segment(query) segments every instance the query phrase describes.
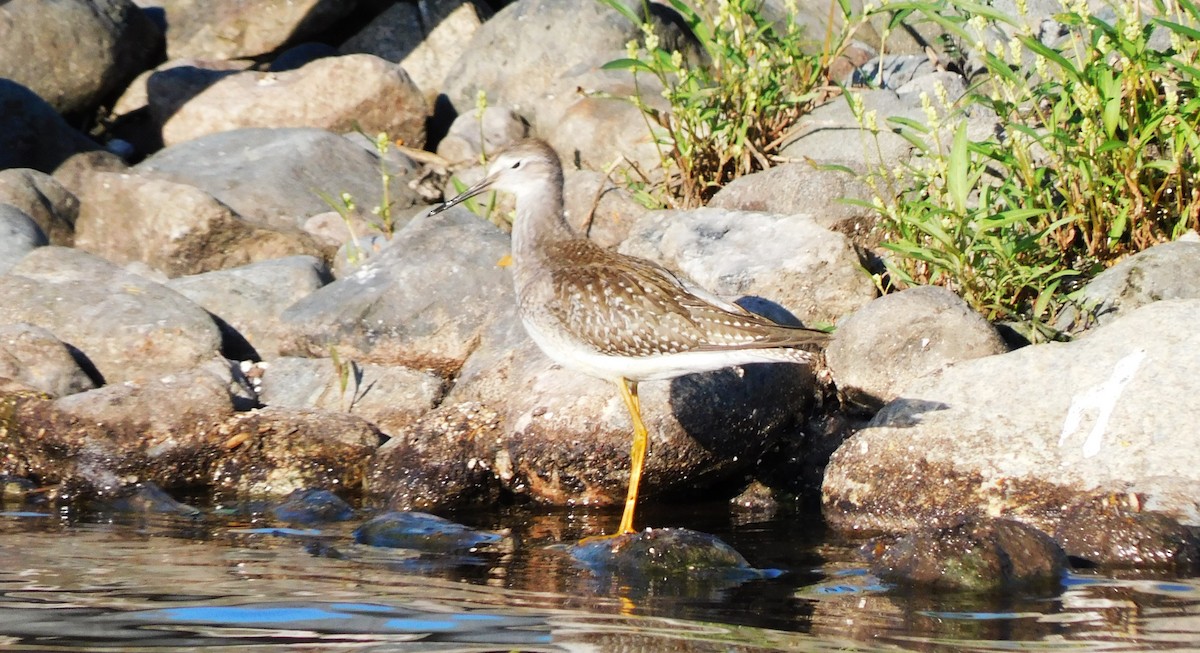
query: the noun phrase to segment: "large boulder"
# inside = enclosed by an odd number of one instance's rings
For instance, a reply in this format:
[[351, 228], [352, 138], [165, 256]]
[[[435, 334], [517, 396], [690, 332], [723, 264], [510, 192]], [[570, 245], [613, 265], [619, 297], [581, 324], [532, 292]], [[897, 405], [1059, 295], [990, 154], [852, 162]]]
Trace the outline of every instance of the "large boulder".
[[[372, 55], [357, 54], [318, 59], [298, 69], [283, 72], [213, 71], [203, 75], [192, 74], [187, 66], [168, 68], [157, 73], [147, 81], [150, 112], [161, 127], [163, 143], [169, 146], [210, 134], [244, 128], [314, 127], [340, 133], [359, 128], [372, 135], [382, 132], [410, 147], [421, 149], [425, 142], [426, 102], [419, 89], [399, 65]], [[172, 92], [158, 92], [165, 87]]]
[[387, 8], [362, 29], [343, 43], [338, 50], [343, 54], [360, 53], [372, 54], [402, 66], [409, 74], [431, 104], [441, 92], [448, 72], [467, 48], [472, 36], [492, 13], [487, 4], [476, 0], [419, 0], [412, 3], [396, 3]]
[[964, 514], [1005, 515], [1051, 530], [1074, 499], [1096, 491], [1138, 494], [1144, 509], [1163, 512], [1185, 524], [1200, 525], [1200, 452], [1192, 426], [1200, 416], [1200, 388], [1194, 370], [1200, 368], [1200, 336], [1193, 326], [1200, 320], [1200, 300], [1168, 300], [1144, 306], [1074, 342], [1029, 346], [1011, 353], [961, 362], [911, 383], [864, 428], [839, 447], [827, 469], [823, 491], [826, 520], [841, 530], [905, 530], [929, 523], [945, 523]]
[[207, 312], [177, 293], [82, 251], [52, 246], [32, 251], [0, 279], [0, 324], [27, 323], [42, 327], [78, 351], [104, 381], [110, 383], [151, 378], [194, 367], [219, 356], [221, 341], [220, 331]]
[[86, 177], [80, 190], [81, 207], [76, 225], [75, 246], [118, 264], [141, 262], [170, 277], [195, 274], [293, 255], [323, 255], [322, 248], [314, 238], [296, 228], [272, 229], [247, 219], [200, 188], [155, 177], [148, 173], [98, 172]]
[[78, 153], [98, 149], [98, 145], [70, 126], [52, 106], [28, 88], [16, 82], [0, 77], [0, 107], [5, 108], [0, 113], [0, 168], [30, 168], [47, 173], [52, 172], [67, 159]]
[[167, 26], [167, 53], [171, 59], [191, 57], [211, 59], [229, 59], [259, 56], [276, 51], [286, 44], [303, 40], [326, 28], [333, 22], [351, 12], [358, 4], [357, 0], [298, 0], [287, 2], [275, 0], [147, 0], [144, 4], [159, 9]]
[[144, 69], [153, 65], [156, 57], [161, 56], [162, 34], [132, 0], [24, 0], [0, 4], [0, 77], [25, 85], [63, 114], [82, 114], [92, 111], [102, 102], [109, 99]]
[[621, 252], [653, 260], [679, 272], [710, 292], [734, 298], [747, 295], [781, 306], [808, 325], [822, 322], [831, 323], [875, 298], [877, 293], [871, 278], [862, 269], [858, 256], [845, 237], [818, 226], [811, 217], [802, 214], [782, 215], [703, 208], [689, 211], [661, 211], [645, 214], [634, 226], [630, 236], [620, 247]]
[[[374, 152], [328, 131], [310, 128], [250, 128], [208, 135], [164, 149], [135, 167], [137, 173], [198, 187], [246, 219], [274, 229], [293, 230], [301, 228], [308, 217], [331, 210], [321, 194], [334, 198], [348, 192], [358, 203], [368, 206], [379, 203], [381, 194], [380, 159]], [[390, 197], [396, 212], [416, 204], [419, 196], [409, 187], [407, 174], [417, 167], [413, 163], [410, 168], [391, 167]]]

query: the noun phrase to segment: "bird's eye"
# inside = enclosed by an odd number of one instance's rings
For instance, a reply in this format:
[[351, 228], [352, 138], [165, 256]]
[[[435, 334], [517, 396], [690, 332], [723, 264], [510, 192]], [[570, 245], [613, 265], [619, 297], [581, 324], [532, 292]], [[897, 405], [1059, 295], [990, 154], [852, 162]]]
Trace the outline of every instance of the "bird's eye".
[[519, 169], [523, 161], [519, 160], [512, 164], [511, 169]]

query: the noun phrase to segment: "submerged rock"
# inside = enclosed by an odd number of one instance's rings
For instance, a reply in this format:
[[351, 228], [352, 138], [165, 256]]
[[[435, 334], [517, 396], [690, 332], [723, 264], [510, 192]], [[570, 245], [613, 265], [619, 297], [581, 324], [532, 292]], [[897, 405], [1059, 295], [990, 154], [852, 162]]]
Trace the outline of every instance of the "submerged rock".
[[468, 553], [478, 547], [500, 541], [503, 537], [496, 533], [472, 529], [463, 525], [431, 514], [416, 512], [390, 512], [375, 517], [355, 530], [353, 536], [357, 543], [380, 547], [412, 549], [433, 553]]
[[772, 576], [777, 572], [756, 569], [737, 551], [715, 536], [682, 528], [648, 529], [639, 532], [608, 537], [590, 538], [570, 547], [570, 554], [579, 565], [597, 575], [617, 575], [627, 579], [667, 576], [685, 577], [691, 579], [719, 579], [742, 580]]
[[301, 524], [314, 524], [328, 522], [350, 520], [354, 515], [354, 509], [341, 498], [328, 490], [321, 488], [306, 488], [293, 491], [284, 501], [271, 507], [268, 511], [271, 516], [282, 521]]
[[200, 510], [192, 506], [179, 502], [153, 482], [145, 482], [132, 485], [118, 490], [109, 497], [105, 497], [100, 500], [100, 508], [124, 512], [169, 514], [176, 514], [193, 517], [200, 515]]
[[956, 525], [944, 528], [928, 527], [904, 535], [890, 545], [877, 542], [875, 546], [884, 550], [870, 552], [873, 573], [886, 581], [940, 590], [986, 591], [1019, 588], [1057, 588], [1066, 566], [1066, 555], [1051, 538], [1033, 527], [1011, 520], [982, 518], [965, 520]]

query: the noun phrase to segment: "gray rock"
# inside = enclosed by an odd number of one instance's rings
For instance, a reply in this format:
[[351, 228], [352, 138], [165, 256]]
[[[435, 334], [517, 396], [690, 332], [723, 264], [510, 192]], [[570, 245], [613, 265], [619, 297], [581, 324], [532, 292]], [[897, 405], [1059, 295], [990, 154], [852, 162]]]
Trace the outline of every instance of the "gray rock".
[[162, 126], [176, 112], [202, 91], [224, 79], [250, 69], [252, 62], [190, 59], [172, 59], [139, 76], [124, 92], [114, 108], [114, 115], [122, 116], [138, 111], [144, 111], [152, 119], [150, 127], [158, 132], [158, 146], [162, 146]]
[[784, 215], [798, 213], [811, 214], [816, 224], [848, 234], [867, 233], [877, 221], [877, 212], [872, 209], [846, 203], [845, 199], [871, 201], [874, 197], [873, 191], [855, 175], [843, 171], [820, 169], [806, 163], [793, 163], [778, 166], [735, 179], [720, 190], [709, 203], [707, 207], [746, 211], [757, 211]]
[[81, 133], [70, 127], [54, 108], [28, 88], [10, 80], [0, 77], [0, 103], [5, 109], [0, 115], [0, 168], [31, 168], [44, 172], [54, 171], [64, 160], [77, 153], [98, 149], [97, 145]]
[[324, 252], [315, 239], [297, 229], [270, 229], [244, 219], [227, 206], [199, 188], [142, 174], [97, 172], [85, 178], [80, 193], [82, 203], [76, 226], [75, 246], [121, 265], [136, 262], [144, 263], [170, 277], [195, 274], [293, 255], [321, 256]]
[[27, 86], [62, 114], [80, 114], [94, 110], [98, 105], [123, 87], [147, 66], [162, 48], [162, 34], [131, 0], [27, 0], [0, 4], [0, 76]]
[[171, 279], [165, 285], [199, 305], [220, 320], [225, 330], [225, 350], [231, 353], [241, 348], [250, 348], [242, 358], [274, 357], [279, 355], [281, 338], [285, 332], [279, 318], [285, 309], [313, 293], [329, 281], [328, 270], [320, 260], [310, 256], [292, 256], [258, 262], [243, 266]]
[[354, 9], [357, 0], [299, 0], [288, 2], [273, 0], [214, 0], [203, 2], [192, 0], [146, 0], [142, 6], [162, 7], [169, 29], [167, 33], [167, 53], [171, 59], [190, 57], [213, 59], [228, 59], [252, 57], [276, 51], [286, 44], [302, 41], [324, 29]]
[[354, 273], [324, 287], [285, 311], [281, 319], [290, 332], [283, 353], [307, 357], [327, 357], [334, 346], [342, 357], [365, 363], [397, 364], [419, 369], [431, 369], [448, 378], [455, 374], [474, 346], [482, 329], [502, 307], [514, 304], [511, 273], [495, 266], [508, 251], [508, 236], [464, 209], [416, 218], [395, 235], [388, 248], [376, 255]]
[[487, 106], [482, 113], [476, 110], [464, 111], [453, 122], [447, 134], [438, 144], [436, 153], [451, 164], [464, 164], [479, 165], [481, 155], [493, 156], [506, 147], [528, 136], [529, 127], [519, 115], [505, 108], [494, 106]]
[[69, 246], [74, 242], [74, 227], [79, 209], [79, 200], [51, 176], [33, 169], [21, 168], [0, 169], [0, 203], [9, 204], [18, 208], [33, 219], [47, 237], [50, 244]]
[[798, 120], [791, 139], [781, 148], [780, 156], [793, 160], [846, 166], [859, 172], [882, 166], [887, 171], [910, 158], [913, 149], [911, 143], [893, 131], [887, 122], [887, 117], [904, 117], [924, 122], [925, 117], [916, 98], [903, 98], [889, 90], [872, 90], [854, 93], [855, 101], [861, 104], [864, 112], [875, 112], [878, 131], [875, 135], [866, 129], [845, 99], [836, 99], [817, 107]]
[[15, 206], [0, 203], [0, 275], [8, 272], [18, 261], [35, 248], [47, 245], [48, 241], [45, 235], [32, 218]]
[[[657, 261], [717, 295], [734, 298], [749, 295], [783, 307], [808, 325], [823, 322], [833, 322], [875, 298], [877, 292], [869, 275], [862, 269], [857, 255], [844, 236], [821, 228], [807, 215], [779, 215], [711, 209], [649, 212], [636, 223], [629, 238], [620, 247], [621, 252]], [[750, 306], [766, 309], [770, 306]]]
[[396, 3], [386, 9], [361, 30], [342, 44], [339, 51], [344, 54], [357, 53], [372, 54], [401, 65], [409, 74], [431, 104], [442, 90], [447, 74], [459, 57], [463, 55], [472, 36], [492, 13], [486, 3], [460, 0], [419, 0], [413, 3]]
[[[200, 188], [247, 219], [275, 229], [300, 229], [308, 217], [329, 211], [330, 207], [320, 196], [320, 192], [335, 197], [348, 192], [361, 204], [378, 203], [381, 192], [378, 157], [344, 138], [323, 130], [303, 128], [273, 129], [256, 128], [213, 134], [165, 149], [135, 167], [135, 171]], [[397, 173], [392, 181], [391, 194], [394, 211], [410, 207], [418, 201], [405, 175]]]
[[903, 388], [914, 380], [961, 361], [1008, 352], [1007, 348], [995, 329], [953, 292], [941, 287], [927, 286], [910, 289], [874, 300], [839, 323], [836, 337], [826, 350], [826, 360], [840, 391], [846, 393], [853, 403], [875, 410], [903, 394]]
[[299, 489], [316, 488], [351, 492], [361, 490], [369, 458], [383, 439], [378, 430], [367, 421], [354, 415], [324, 411], [269, 407], [258, 410], [235, 414], [210, 433], [221, 443], [222, 453], [209, 469], [207, 481], [219, 497], [227, 496], [286, 495]]
[[1194, 281], [1200, 278], [1200, 242], [1181, 240], [1151, 247], [1126, 259], [1098, 275], [1079, 291], [1077, 297], [1083, 311], [1071, 307], [1062, 313], [1055, 326], [1061, 330], [1079, 333], [1094, 326], [1107, 324], [1124, 314], [1150, 303], [1166, 299], [1200, 299], [1200, 288]]
[[426, 102], [419, 89], [400, 66], [374, 56], [357, 54], [319, 59], [296, 70], [281, 72], [248, 71], [222, 75], [219, 79], [198, 80], [201, 85], [186, 90], [187, 102], [160, 104], [151, 78], [149, 101], [151, 113], [162, 127], [162, 140], [168, 146], [215, 133], [254, 127], [311, 127], [340, 132], [360, 128], [371, 134], [383, 132], [411, 147], [421, 148], [425, 141]]
[[[547, 89], [555, 88], [561, 75], [579, 65], [598, 66], [613, 58], [610, 53], [623, 51], [626, 42], [641, 35], [639, 29], [614, 10], [591, 0], [520, 0], [501, 10], [479, 29], [446, 77], [444, 92], [458, 114], [474, 110], [477, 92], [486, 92], [488, 104], [509, 107], [530, 121], [536, 129], [541, 128], [538, 113], [543, 109], [542, 105], [563, 99], [547, 95]], [[640, 3], [630, 3], [637, 11], [641, 11]]]
[[0, 280], [0, 323], [28, 322], [47, 329], [64, 342], [78, 349], [108, 383], [151, 378], [192, 368], [219, 355], [220, 331], [206, 312], [182, 296], [158, 284], [126, 272], [108, 262], [81, 251], [51, 246], [35, 249]]
[[85, 391], [94, 388], [95, 384], [74, 358], [69, 347], [46, 329], [26, 323], [0, 324], [0, 376], [17, 381], [54, 397], [59, 397]]
[[596, 64], [573, 70], [559, 81], [553, 99], [538, 106], [536, 119], [547, 139], [566, 163], [594, 170], [620, 169], [633, 165], [643, 174], [656, 178], [661, 176], [662, 153], [647, 123], [648, 119], [628, 98], [637, 93], [650, 108], [669, 114], [671, 107], [661, 94], [661, 84], [653, 77], [646, 75], [639, 77], [636, 85], [629, 71], [600, 69], [607, 61], [625, 57], [625, 53], [609, 52], [598, 58]]
[[[207, 365], [138, 382], [113, 383], [103, 387], [62, 397], [55, 401], [55, 407], [65, 415], [100, 426], [119, 439], [141, 441], [152, 445], [166, 443], [181, 444], [198, 437], [207, 427], [224, 420], [234, 413], [234, 398], [229, 391], [232, 382], [226, 366], [211, 366]], [[113, 461], [114, 468], [121, 466], [119, 459]]]
[[826, 471], [823, 498], [825, 518], [838, 529], [905, 530], [927, 523], [943, 523], [962, 514], [1001, 514], [1032, 522], [1050, 532], [1071, 500], [1096, 489], [1142, 494], [1145, 509], [1163, 512], [1185, 524], [1200, 525], [1200, 457], [1190, 427], [1200, 413], [1200, 390], [1194, 370], [1200, 366], [1200, 338], [1193, 326], [1200, 320], [1200, 300], [1163, 300], [1143, 307], [1077, 341], [1026, 347], [1011, 353], [962, 362], [908, 385], [900, 397], [883, 408], [868, 427], [848, 439], [834, 455]]
[[639, 218], [647, 213], [648, 209], [636, 201], [629, 191], [615, 183], [602, 173], [588, 170], [567, 170], [564, 174], [564, 210], [568, 223], [580, 234], [605, 247], [615, 247], [629, 236], [630, 231]]
[[338, 56], [338, 50], [332, 46], [325, 43], [315, 42], [306, 42], [291, 47], [281, 53], [271, 61], [268, 71], [274, 73], [297, 70], [319, 59]]
[[282, 357], [266, 361], [259, 397], [264, 405], [298, 408], [311, 408], [350, 413], [368, 419], [386, 434], [393, 435], [434, 407], [444, 394], [444, 380], [437, 375], [400, 366], [359, 363], [339, 357], [336, 365], [333, 359]]

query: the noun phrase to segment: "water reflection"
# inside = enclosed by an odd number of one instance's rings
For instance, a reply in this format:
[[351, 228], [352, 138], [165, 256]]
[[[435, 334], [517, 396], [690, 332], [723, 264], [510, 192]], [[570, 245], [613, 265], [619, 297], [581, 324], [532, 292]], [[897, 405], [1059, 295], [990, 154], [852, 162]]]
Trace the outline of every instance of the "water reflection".
[[599, 581], [579, 568], [559, 545], [599, 532], [611, 516], [580, 511], [460, 516], [472, 528], [508, 531], [502, 545], [457, 555], [357, 545], [350, 533], [361, 520], [296, 528], [235, 511], [206, 511], [197, 517], [58, 513], [29, 510], [0, 513], [0, 650], [166, 650], [222, 648], [242, 650], [561, 651], [979, 650], [1193, 650], [1200, 639], [1200, 584], [1193, 579], [1124, 577], [1088, 572], [1068, 575], [1056, 596], [904, 593], [873, 578], [854, 554], [856, 543], [840, 541], [800, 518], [734, 525], [711, 509], [671, 515], [676, 524], [717, 534], [758, 567], [784, 570], [782, 575], [720, 585], [649, 580], [635, 584], [617, 574]]

